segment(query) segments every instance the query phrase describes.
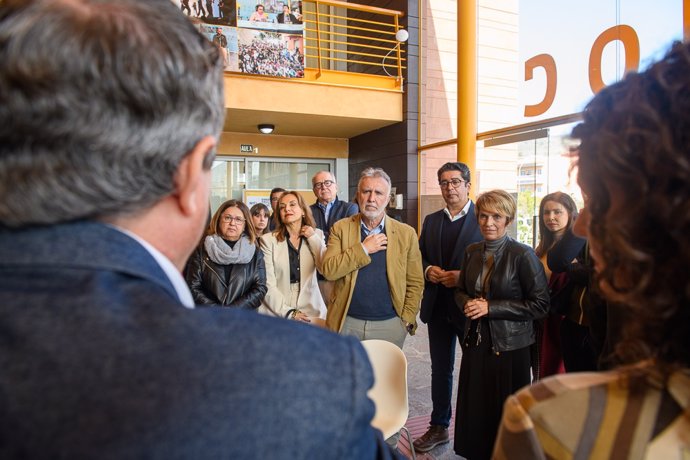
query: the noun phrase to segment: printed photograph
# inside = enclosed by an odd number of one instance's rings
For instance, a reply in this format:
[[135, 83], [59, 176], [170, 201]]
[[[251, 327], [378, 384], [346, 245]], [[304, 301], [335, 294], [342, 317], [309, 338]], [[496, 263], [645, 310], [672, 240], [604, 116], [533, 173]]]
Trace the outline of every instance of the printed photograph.
[[230, 71], [239, 71], [238, 48], [237, 28], [233, 27], [226, 27], [218, 25], [214, 25], [200, 24], [200, 31], [221, 50], [225, 64], [223, 70]]
[[185, 14], [190, 17], [209, 24], [219, 24], [233, 27], [237, 26], [237, 5], [236, 0], [172, 0], [181, 10]]
[[293, 78], [299, 78], [304, 77], [303, 37], [299, 35], [263, 30], [240, 28], [238, 32], [239, 42], [239, 68], [241, 72], [255, 74]]

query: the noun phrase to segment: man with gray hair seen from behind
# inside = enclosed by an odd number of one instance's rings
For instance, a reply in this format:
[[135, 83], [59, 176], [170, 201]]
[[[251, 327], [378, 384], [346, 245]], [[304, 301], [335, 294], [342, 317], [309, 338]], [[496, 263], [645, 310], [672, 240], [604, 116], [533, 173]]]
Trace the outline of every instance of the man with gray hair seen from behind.
[[195, 308], [180, 271], [199, 240], [208, 214], [210, 170], [224, 115], [222, 56], [170, 0], [3, 0], [0, 7], [0, 287], [0, 458], [388, 458], [392, 455], [370, 423], [375, 408], [366, 395], [374, 380], [365, 352], [356, 339], [345, 339], [316, 328], [300, 328], [293, 322], [263, 317], [251, 311]]
[[357, 336], [360, 340], [381, 339], [394, 343], [402, 349], [406, 335], [414, 333], [424, 282], [420, 252], [416, 232], [412, 227], [387, 217], [385, 212], [391, 189], [391, 179], [382, 168], [367, 168], [362, 172], [358, 187], [357, 197], [360, 208], [360, 213], [335, 223], [331, 228], [327, 249], [323, 263], [323, 274], [327, 279], [335, 281], [333, 297], [328, 304], [327, 325], [330, 329], [343, 334]]
[[[343, 218], [357, 214], [359, 211], [357, 204], [346, 201], [339, 200], [337, 196], [338, 188], [335, 176], [329, 171], [319, 171], [312, 178], [313, 191], [317, 199], [315, 203], [310, 206], [317, 227], [323, 231], [327, 244], [328, 240], [330, 229], [334, 223]], [[332, 282], [325, 280], [323, 276], [319, 272], [318, 277], [318, 283], [324, 300], [328, 303], [332, 290]]]

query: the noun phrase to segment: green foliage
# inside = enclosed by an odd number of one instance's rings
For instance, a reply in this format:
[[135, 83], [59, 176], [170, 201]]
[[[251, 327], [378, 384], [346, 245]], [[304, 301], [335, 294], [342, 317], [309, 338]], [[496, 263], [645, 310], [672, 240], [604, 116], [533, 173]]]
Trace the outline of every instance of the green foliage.
[[538, 202], [532, 191], [524, 191], [518, 193], [517, 228], [517, 240], [532, 247], [536, 246], [536, 242], [533, 239], [533, 231], [534, 217], [538, 212]]

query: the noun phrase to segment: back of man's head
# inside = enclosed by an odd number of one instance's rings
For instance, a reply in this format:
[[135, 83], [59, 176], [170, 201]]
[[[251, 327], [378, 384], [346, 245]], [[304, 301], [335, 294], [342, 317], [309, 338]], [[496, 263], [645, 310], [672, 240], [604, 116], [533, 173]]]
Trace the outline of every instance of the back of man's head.
[[[0, 194], [0, 226], [16, 227], [131, 214], [144, 210], [175, 191], [175, 173], [182, 160], [204, 136], [218, 137], [223, 121], [222, 59], [217, 48], [204, 38], [170, 0], [3, 0], [0, 4]], [[209, 167], [213, 156], [209, 153], [204, 166]]]

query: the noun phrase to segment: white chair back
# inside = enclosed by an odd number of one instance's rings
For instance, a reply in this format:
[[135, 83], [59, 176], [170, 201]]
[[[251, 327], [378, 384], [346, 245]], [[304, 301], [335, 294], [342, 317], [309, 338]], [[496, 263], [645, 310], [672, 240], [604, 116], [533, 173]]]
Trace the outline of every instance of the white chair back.
[[373, 369], [375, 380], [374, 386], [369, 390], [368, 395], [374, 402], [376, 406], [376, 412], [371, 424], [382, 431], [385, 440], [399, 431], [406, 423], [408, 416], [407, 363], [406, 357], [400, 348], [390, 342], [382, 340], [366, 340], [361, 342], [367, 352]]

